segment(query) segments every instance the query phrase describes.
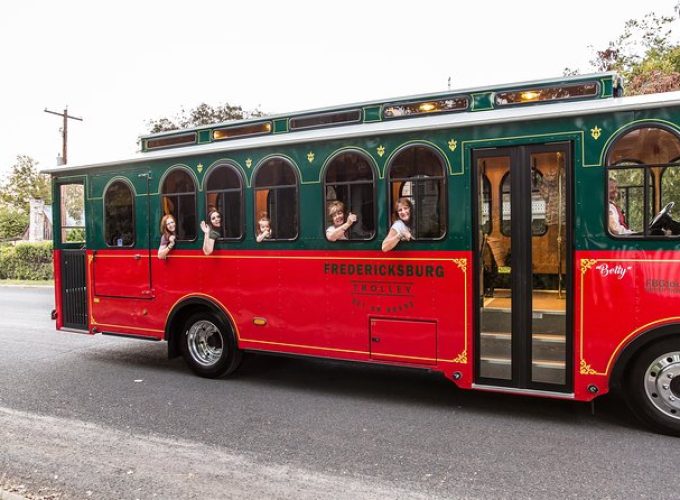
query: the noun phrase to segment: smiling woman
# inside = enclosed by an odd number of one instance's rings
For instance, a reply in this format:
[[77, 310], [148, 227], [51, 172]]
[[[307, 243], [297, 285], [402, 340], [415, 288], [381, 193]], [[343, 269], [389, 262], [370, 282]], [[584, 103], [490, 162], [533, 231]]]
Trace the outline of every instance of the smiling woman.
[[174, 248], [176, 241], [176, 221], [172, 215], [165, 215], [161, 220], [160, 226], [161, 238], [160, 246], [158, 252], [158, 258], [163, 260], [166, 259], [170, 251]]
[[209, 255], [214, 251], [215, 240], [219, 239], [221, 230], [222, 220], [221, 214], [215, 209], [209, 211], [208, 216], [208, 222], [202, 220], [200, 225], [201, 229], [204, 234], [203, 251], [204, 255]]

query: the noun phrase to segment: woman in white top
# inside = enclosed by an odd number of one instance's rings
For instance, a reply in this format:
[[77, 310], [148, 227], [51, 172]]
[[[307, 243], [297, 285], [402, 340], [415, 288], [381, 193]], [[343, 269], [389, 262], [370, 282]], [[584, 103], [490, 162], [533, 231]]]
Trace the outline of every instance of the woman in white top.
[[398, 199], [395, 206], [396, 220], [392, 225], [388, 234], [382, 243], [382, 251], [385, 252], [392, 250], [398, 245], [400, 241], [409, 241], [414, 239], [411, 232], [411, 225], [413, 213], [413, 207], [412, 202], [407, 198], [403, 197]]
[[349, 229], [357, 220], [357, 216], [351, 212], [347, 215], [347, 220], [345, 220], [345, 207], [343, 203], [337, 200], [329, 203], [328, 208], [328, 214], [333, 224], [326, 229], [326, 236], [329, 241], [348, 240], [347, 233], [346, 233]]

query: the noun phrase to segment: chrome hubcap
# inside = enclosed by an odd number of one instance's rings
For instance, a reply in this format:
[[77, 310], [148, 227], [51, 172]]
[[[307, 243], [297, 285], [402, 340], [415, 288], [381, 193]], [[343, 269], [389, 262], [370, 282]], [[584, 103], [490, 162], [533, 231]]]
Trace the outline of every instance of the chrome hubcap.
[[221, 358], [224, 344], [222, 334], [215, 324], [207, 320], [202, 320], [193, 324], [187, 332], [187, 343], [191, 357], [198, 363], [203, 366], [208, 367], [215, 365]]
[[660, 356], [651, 363], [645, 373], [645, 390], [648, 398], [653, 405], [664, 414], [669, 417], [680, 420], [680, 352], [670, 352]]

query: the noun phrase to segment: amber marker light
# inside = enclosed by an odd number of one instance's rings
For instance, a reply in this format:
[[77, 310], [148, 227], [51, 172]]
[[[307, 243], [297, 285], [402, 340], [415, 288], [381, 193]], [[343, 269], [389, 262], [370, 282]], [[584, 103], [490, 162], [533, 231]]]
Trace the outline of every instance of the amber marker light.
[[540, 92], [531, 90], [532, 91], [525, 91], [521, 93], [521, 100], [524, 102], [529, 101], [533, 101], [539, 99], [540, 95]]
[[264, 326], [267, 324], [267, 320], [265, 318], [259, 317], [254, 317], [253, 320], [253, 324], [257, 326]]
[[429, 112], [435, 110], [436, 108], [435, 104], [434, 104], [430, 102], [426, 102], [419, 105], [419, 111], [424, 112]]

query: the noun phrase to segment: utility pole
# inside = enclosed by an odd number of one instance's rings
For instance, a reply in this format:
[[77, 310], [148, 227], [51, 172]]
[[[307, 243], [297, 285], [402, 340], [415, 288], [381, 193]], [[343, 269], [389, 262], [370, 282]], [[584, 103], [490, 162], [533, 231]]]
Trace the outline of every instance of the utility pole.
[[63, 117], [62, 136], [62, 164], [67, 164], [67, 138], [68, 134], [67, 129], [68, 123], [68, 119], [72, 119], [80, 121], [84, 121], [82, 118], [68, 115], [68, 107], [66, 106], [62, 113], [51, 111], [46, 108], [45, 107], [44, 112], [52, 114]]

